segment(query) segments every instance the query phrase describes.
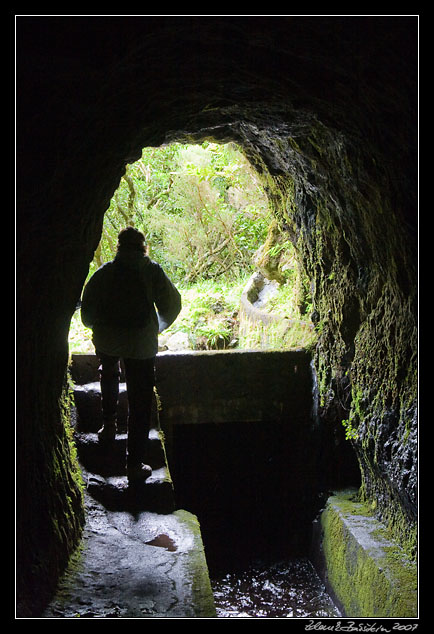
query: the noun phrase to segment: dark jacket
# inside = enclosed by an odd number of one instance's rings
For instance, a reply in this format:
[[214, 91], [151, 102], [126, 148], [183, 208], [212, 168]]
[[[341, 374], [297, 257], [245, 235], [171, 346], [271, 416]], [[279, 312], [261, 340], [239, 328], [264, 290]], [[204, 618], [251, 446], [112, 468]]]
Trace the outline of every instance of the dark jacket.
[[149, 358], [155, 356], [158, 350], [158, 334], [173, 323], [181, 310], [181, 296], [160, 265], [137, 250], [126, 249], [118, 251], [114, 260], [105, 264], [97, 270], [88, 282], [84, 290], [81, 305], [81, 317], [85, 326], [93, 329], [93, 340], [96, 350], [111, 355], [126, 358]]

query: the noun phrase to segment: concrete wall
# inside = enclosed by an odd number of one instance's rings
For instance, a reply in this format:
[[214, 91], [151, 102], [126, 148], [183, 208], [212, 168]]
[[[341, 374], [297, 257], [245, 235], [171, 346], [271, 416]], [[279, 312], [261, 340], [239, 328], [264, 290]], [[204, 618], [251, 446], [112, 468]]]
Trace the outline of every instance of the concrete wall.
[[[161, 427], [165, 433], [167, 450], [170, 455], [173, 426], [190, 424], [281, 421], [294, 430], [308, 425], [311, 420], [312, 398], [312, 379], [309, 354], [302, 350], [272, 351], [234, 351], [205, 351], [162, 352], [156, 356], [156, 388], [158, 396], [158, 420], [154, 424]], [[74, 394], [80, 421], [93, 431], [97, 430], [101, 423], [98, 360], [95, 355], [74, 355], [71, 364], [71, 376], [76, 385]], [[122, 383], [125, 379], [122, 372], [119, 406], [119, 423], [122, 430], [126, 425], [127, 407], [125, 387]]]
[[160, 421], [166, 440], [166, 449], [178, 506], [189, 510], [199, 518], [210, 570], [218, 572], [248, 561], [254, 552], [257, 556], [289, 557], [306, 552], [312, 522], [320, 508], [320, 472], [319, 429], [311, 414], [312, 402], [312, 379], [309, 354], [301, 350], [273, 351], [235, 351], [165, 354], [157, 356], [157, 390], [161, 400]]
[[[302, 350], [274, 351], [205, 351], [161, 352], [156, 358], [156, 387], [158, 398], [160, 426], [168, 433], [173, 425], [200, 423], [220, 423], [264, 421], [301, 421], [310, 419], [312, 404], [312, 379], [309, 354]], [[81, 412], [83, 417], [91, 416], [94, 421], [94, 432], [100, 423], [100, 396], [98, 368], [98, 358], [94, 355], [81, 355], [73, 354], [71, 366], [71, 375], [75, 385], [75, 399], [79, 411], [81, 407], [81, 392], [86, 392], [86, 406], [90, 412]], [[124, 372], [121, 376], [119, 415], [124, 426], [127, 412]], [[90, 391], [95, 398], [89, 398]]]
[[[282, 426], [282, 433], [299, 453], [310, 456], [310, 461], [315, 460], [309, 453], [315, 446], [316, 464], [321, 481], [320, 489], [335, 486], [359, 485], [360, 478], [358, 466], [351, 445], [344, 439], [339, 439], [312, 414], [313, 399], [312, 395], [313, 383], [310, 354], [303, 350], [272, 351], [244, 350], [195, 352], [191, 351], [159, 353], [156, 358], [156, 387], [158, 399], [158, 420], [156, 402], [154, 409], [154, 427], [160, 426], [166, 436], [166, 447], [170, 463], [174, 428], [189, 425], [249, 423], [254, 424], [271, 423]], [[77, 429], [96, 432], [102, 423], [98, 370], [98, 360], [95, 355], [74, 355], [70, 368], [75, 387], [74, 392], [78, 416]], [[118, 429], [125, 432], [128, 407], [124, 376], [122, 374], [118, 415]]]
[[172, 425], [215, 422], [224, 423], [247, 421], [293, 420], [310, 419], [312, 398], [312, 380], [310, 366], [310, 356], [304, 351], [233, 351], [162, 353], [157, 356], [156, 365], [157, 389], [161, 402], [160, 420], [163, 429]]

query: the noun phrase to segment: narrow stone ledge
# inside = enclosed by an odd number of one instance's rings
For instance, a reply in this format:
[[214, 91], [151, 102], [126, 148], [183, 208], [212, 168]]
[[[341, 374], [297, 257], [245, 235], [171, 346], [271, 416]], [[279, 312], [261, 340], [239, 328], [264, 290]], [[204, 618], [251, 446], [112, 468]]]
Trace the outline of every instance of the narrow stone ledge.
[[355, 501], [355, 491], [338, 492], [329, 498], [326, 505], [319, 518], [314, 522], [312, 560], [330, 593], [344, 615], [353, 618], [361, 617], [400, 618], [417, 617], [417, 565], [408, 558], [399, 546], [387, 538], [384, 527], [380, 522], [370, 515], [368, 507]]
[[87, 519], [81, 546], [60, 581], [56, 594], [44, 612], [42, 618], [213, 618], [217, 618], [199, 522], [195, 516], [183, 509], [165, 515], [144, 510], [134, 514], [122, 511], [111, 511], [87, 495]]

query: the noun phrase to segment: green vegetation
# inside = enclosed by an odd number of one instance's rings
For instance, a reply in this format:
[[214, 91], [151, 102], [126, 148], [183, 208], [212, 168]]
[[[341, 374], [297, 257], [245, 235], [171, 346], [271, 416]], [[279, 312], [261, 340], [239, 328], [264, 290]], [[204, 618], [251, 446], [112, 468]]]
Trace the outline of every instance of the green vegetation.
[[259, 246], [264, 242], [271, 216], [266, 195], [257, 176], [244, 156], [234, 144], [222, 145], [205, 142], [201, 145], [189, 145], [173, 144], [156, 148], [145, 148], [139, 161], [127, 167], [126, 171], [105, 215], [102, 238], [95, 255], [93, 269], [110, 259], [115, 251], [117, 234], [123, 227], [131, 225], [144, 232], [150, 246], [150, 256], [161, 264], [171, 278], [178, 283], [223, 277], [234, 279], [252, 267], [252, 257]]
[[177, 333], [183, 333], [188, 339], [190, 349], [225, 349], [237, 346], [238, 328], [238, 313], [242, 291], [247, 281], [247, 277], [240, 277], [236, 280], [230, 281], [221, 278], [217, 280], [201, 280], [194, 284], [179, 286], [183, 301], [183, 307], [179, 316], [171, 328], [166, 331], [160, 338], [160, 345], [164, 346], [164, 342], [169, 337]]
[[300, 321], [294, 320], [282, 320], [284, 321], [269, 324], [265, 324], [259, 321], [251, 325], [240, 332], [239, 347], [246, 349], [255, 349], [257, 348], [274, 350], [281, 349], [304, 348], [309, 348], [317, 341], [317, 334], [310, 325]]
[[351, 420], [347, 419], [343, 420], [342, 421], [342, 425], [344, 426], [345, 430], [345, 436], [347, 440], [352, 440], [350, 439], [356, 440], [358, 439], [358, 435], [357, 431], [352, 425], [352, 424]]
[[[140, 160], [128, 166], [106, 212], [101, 239], [90, 267], [89, 276], [100, 266], [114, 257], [119, 230], [130, 224], [146, 234], [149, 256], [160, 264], [182, 293], [183, 309], [172, 328], [161, 335], [160, 348], [165, 349], [169, 338], [175, 336], [189, 349], [220, 349], [238, 347], [262, 347], [261, 339], [253, 331], [248, 339], [239, 337], [239, 311], [241, 294], [248, 280], [258, 265], [258, 253], [261, 261], [281, 268], [279, 275], [280, 286], [278, 295], [272, 299], [269, 310], [300, 320], [301, 316], [296, 307], [298, 299], [298, 271], [293, 247], [280, 233], [258, 176], [238, 147], [232, 143], [225, 145], [205, 142], [201, 145], [173, 144], [156, 148], [145, 148]], [[70, 353], [94, 353], [90, 330], [82, 326], [79, 310], [72, 318], [69, 339]], [[287, 323], [284, 330], [270, 326], [268, 341], [272, 347], [287, 347], [304, 345], [306, 337], [303, 328], [293, 324], [289, 344]]]
[[80, 311], [76, 311], [71, 320], [68, 339], [69, 347], [69, 354], [94, 354], [95, 350], [92, 341], [92, 333], [91, 329], [85, 327], [81, 322]]

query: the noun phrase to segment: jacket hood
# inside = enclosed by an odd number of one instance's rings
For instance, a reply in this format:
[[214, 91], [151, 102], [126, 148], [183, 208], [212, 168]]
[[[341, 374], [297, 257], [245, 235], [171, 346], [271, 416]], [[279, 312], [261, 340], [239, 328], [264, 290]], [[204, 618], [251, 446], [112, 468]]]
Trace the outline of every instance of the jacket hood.
[[142, 252], [138, 250], [130, 249], [123, 249], [118, 251], [113, 261], [118, 262], [123, 266], [130, 269], [138, 271], [143, 270], [149, 266], [150, 266], [151, 262], [150, 258]]

